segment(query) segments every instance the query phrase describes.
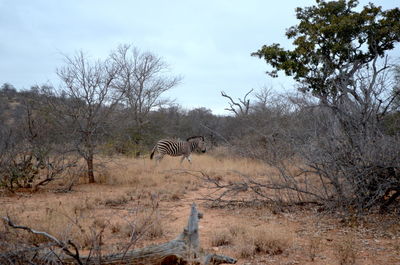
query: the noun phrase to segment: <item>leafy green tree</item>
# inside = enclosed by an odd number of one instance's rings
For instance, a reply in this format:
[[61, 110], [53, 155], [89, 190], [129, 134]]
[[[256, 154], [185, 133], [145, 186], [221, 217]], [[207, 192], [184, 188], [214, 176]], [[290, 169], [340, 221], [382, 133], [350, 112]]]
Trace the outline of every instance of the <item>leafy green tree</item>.
[[295, 80], [301, 83], [304, 91], [311, 91], [318, 96], [336, 95], [338, 91], [345, 89], [351, 84], [353, 75], [364, 66], [384, 56], [386, 51], [393, 49], [396, 42], [400, 42], [400, 9], [396, 8], [384, 11], [379, 7], [371, 3], [358, 12], [355, 10], [358, 4], [356, 0], [323, 1], [317, 0], [315, 6], [296, 9], [296, 17], [300, 20], [300, 24], [290, 27], [285, 34], [289, 39], [293, 39], [294, 50], [286, 50], [278, 44], [266, 45], [251, 55], [262, 58], [275, 69], [267, 73], [275, 78], [280, 70], [284, 71], [286, 75], [293, 76]]

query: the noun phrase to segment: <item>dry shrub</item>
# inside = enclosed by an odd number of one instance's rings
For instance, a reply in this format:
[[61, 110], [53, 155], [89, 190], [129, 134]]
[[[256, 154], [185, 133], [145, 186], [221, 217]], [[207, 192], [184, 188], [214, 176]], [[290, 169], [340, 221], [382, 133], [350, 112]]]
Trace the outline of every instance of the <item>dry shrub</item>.
[[254, 243], [256, 253], [264, 254], [277, 255], [283, 253], [283, 251], [289, 247], [292, 239], [288, 236], [287, 232], [281, 227], [267, 226], [263, 226], [265, 227], [260, 227], [253, 230], [253, 240], [254, 238], [253, 245]]
[[164, 235], [164, 231], [162, 225], [159, 221], [160, 220], [155, 220], [149, 227], [146, 232], [146, 236], [147, 236], [151, 239], [155, 239], [160, 238]]
[[135, 227], [128, 223], [123, 223], [125, 224], [117, 224], [111, 228], [123, 237], [132, 237], [133, 234], [135, 230]]
[[219, 160], [223, 160], [228, 158], [232, 158], [238, 155], [237, 154], [237, 153], [228, 146], [217, 146], [208, 151], [209, 154], [213, 157]]
[[95, 249], [100, 247], [100, 246], [104, 245], [103, 236], [105, 227], [94, 226], [89, 229], [91, 230], [83, 234], [83, 236], [82, 248], [92, 248], [94, 247]]
[[347, 235], [343, 240], [336, 244], [336, 251], [338, 260], [340, 265], [350, 265], [355, 264], [357, 254], [357, 250], [355, 244], [354, 236], [352, 235]]
[[117, 224], [111, 224], [110, 226], [110, 230], [112, 234], [117, 234], [121, 233], [121, 226]]
[[102, 203], [106, 206], [112, 206], [110, 207], [120, 206], [125, 204], [129, 202], [128, 198], [122, 195], [114, 198], [105, 199]]
[[146, 232], [145, 234], [148, 238], [153, 239], [160, 238], [164, 235], [164, 231], [163, 226], [162, 219], [160, 215], [158, 208], [154, 213], [154, 214], [149, 216], [151, 217], [146, 219], [151, 219], [148, 221], [148, 225], [146, 228]]
[[216, 231], [211, 237], [211, 246], [216, 247], [220, 246], [231, 245], [233, 242], [233, 238], [231, 234], [230, 234], [228, 230], [224, 230], [220, 231]]
[[121, 227], [121, 233], [125, 236], [130, 236], [134, 240], [144, 237], [146, 237], [149, 239], [154, 239], [162, 237], [164, 235], [164, 231], [163, 226], [161, 220], [160, 213], [156, 210], [152, 210], [149, 209], [136, 213], [131, 222]]
[[246, 259], [251, 257], [255, 255], [256, 251], [255, 252], [255, 247], [250, 240], [245, 240], [247, 241], [242, 242], [234, 247], [235, 252], [239, 255], [240, 258]]
[[87, 197], [81, 201], [68, 202], [68, 204], [49, 207], [45, 216], [37, 220], [37, 223], [42, 221], [42, 229], [37, 229], [40, 230], [45, 231], [63, 240], [70, 240], [76, 244], [79, 247], [83, 249], [92, 246], [93, 240], [99, 234], [103, 232], [106, 226], [105, 220], [96, 217], [94, 211], [99, 203], [95, 199]]
[[[86, 214], [91, 211], [95, 209], [97, 204], [98, 203], [96, 199], [85, 197], [83, 200], [75, 204], [76, 203], [72, 203], [68, 205], [64, 206], [64, 210], [62, 214], [66, 214], [71, 211], [75, 214], [78, 215], [82, 215]], [[56, 209], [52, 207], [48, 209], [51, 210], [56, 210]]]
[[247, 230], [246, 226], [243, 224], [233, 224], [233, 225], [229, 227], [229, 231], [233, 237], [242, 237], [246, 234]]
[[292, 232], [289, 231], [284, 227], [274, 224], [270, 224], [252, 228], [246, 227], [242, 225], [235, 225], [229, 229], [230, 234], [233, 238], [233, 241], [235, 245], [234, 248], [238, 253], [241, 258], [247, 258], [254, 255], [258, 254], [262, 254], [277, 255], [281, 254], [290, 247], [292, 242], [293, 238]]
[[165, 197], [163, 198], [165, 198], [169, 201], [177, 201], [181, 199], [182, 199], [184, 194], [178, 191], [174, 191], [176, 192], [167, 193]]

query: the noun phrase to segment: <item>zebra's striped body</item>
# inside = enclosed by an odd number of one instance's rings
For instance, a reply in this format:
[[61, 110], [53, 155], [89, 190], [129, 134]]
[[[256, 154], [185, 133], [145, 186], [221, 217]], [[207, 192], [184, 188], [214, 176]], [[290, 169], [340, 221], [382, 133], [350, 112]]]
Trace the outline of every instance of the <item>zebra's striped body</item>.
[[164, 155], [177, 156], [182, 156], [181, 164], [185, 158], [191, 163], [191, 159], [190, 155], [193, 151], [197, 150], [202, 152], [206, 152], [206, 148], [203, 136], [194, 136], [190, 137], [185, 141], [170, 139], [163, 139], [158, 141], [154, 147], [150, 156], [150, 159], [152, 159], [156, 151], [159, 154], [155, 157], [158, 162], [163, 158]]

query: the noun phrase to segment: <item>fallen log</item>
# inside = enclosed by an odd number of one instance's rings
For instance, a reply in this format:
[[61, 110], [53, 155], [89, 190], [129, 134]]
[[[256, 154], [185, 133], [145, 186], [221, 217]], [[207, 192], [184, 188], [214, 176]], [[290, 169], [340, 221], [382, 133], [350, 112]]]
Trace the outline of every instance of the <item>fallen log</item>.
[[[189, 217], [187, 226], [183, 230], [183, 231], [177, 238], [165, 243], [157, 245], [149, 246], [139, 249], [132, 250], [121, 254], [114, 254], [103, 256], [101, 259], [101, 264], [121, 264], [144, 265], [154, 265], [158, 264], [163, 265], [188, 264], [210, 265], [223, 264], [235, 264], [237, 260], [233, 258], [226, 256], [214, 254], [203, 253], [200, 247], [198, 225], [199, 220], [203, 216], [198, 211], [194, 202], [191, 207], [191, 212]], [[81, 258], [83, 264], [98, 264], [100, 260], [88, 260], [84, 257]]]

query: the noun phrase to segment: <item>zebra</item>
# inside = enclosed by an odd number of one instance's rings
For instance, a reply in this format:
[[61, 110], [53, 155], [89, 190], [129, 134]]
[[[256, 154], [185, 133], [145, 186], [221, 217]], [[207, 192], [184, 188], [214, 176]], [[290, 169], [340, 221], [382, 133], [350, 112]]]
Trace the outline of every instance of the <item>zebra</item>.
[[180, 163], [182, 163], [185, 158], [191, 163], [191, 158], [190, 154], [194, 151], [200, 151], [205, 154], [206, 150], [206, 145], [203, 136], [193, 136], [186, 139], [186, 141], [171, 139], [162, 139], [158, 141], [152, 150], [150, 157], [151, 160], [157, 150], [158, 154], [155, 159], [160, 162], [164, 155], [177, 156], [182, 156]]

